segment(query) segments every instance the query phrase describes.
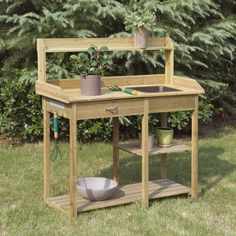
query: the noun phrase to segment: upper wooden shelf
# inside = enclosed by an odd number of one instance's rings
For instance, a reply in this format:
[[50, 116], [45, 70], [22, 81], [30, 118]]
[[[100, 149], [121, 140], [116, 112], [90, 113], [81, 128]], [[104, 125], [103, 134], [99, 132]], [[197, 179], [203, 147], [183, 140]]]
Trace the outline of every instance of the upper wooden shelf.
[[133, 37], [127, 37], [125, 38], [46, 38], [38, 39], [38, 47], [43, 46], [46, 52], [50, 53], [51, 52], [77, 52], [86, 51], [89, 46], [94, 45], [98, 47], [107, 46], [109, 51], [132, 51], [155, 50], [172, 50], [173, 48], [170, 38], [166, 37], [148, 37], [147, 48], [143, 49], [135, 48], [133, 45]]

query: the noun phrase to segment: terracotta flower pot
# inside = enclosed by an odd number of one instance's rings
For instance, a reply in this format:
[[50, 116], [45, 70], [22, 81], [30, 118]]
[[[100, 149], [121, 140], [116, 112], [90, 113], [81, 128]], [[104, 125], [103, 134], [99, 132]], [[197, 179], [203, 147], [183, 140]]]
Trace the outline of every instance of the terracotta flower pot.
[[81, 74], [80, 79], [81, 95], [88, 96], [96, 96], [101, 95], [101, 79], [99, 75], [82, 75]]
[[139, 27], [135, 29], [133, 33], [134, 47], [139, 48], [145, 48], [147, 47], [147, 43], [148, 31], [145, 27]]
[[[148, 137], [148, 150], [151, 150], [153, 148], [154, 144], [154, 134], [149, 134]], [[142, 148], [142, 133], [139, 133], [139, 147]]]
[[157, 129], [157, 142], [160, 147], [168, 147], [172, 145], [173, 143], [173, 133], [174, 133], [172, 128], [163, 128], [161, 127]]

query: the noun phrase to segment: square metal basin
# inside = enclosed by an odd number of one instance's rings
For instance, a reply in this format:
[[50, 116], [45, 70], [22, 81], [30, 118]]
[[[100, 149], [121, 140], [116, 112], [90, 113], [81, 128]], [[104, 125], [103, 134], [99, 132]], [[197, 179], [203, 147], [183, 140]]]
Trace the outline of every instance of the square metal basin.
[[144, 87], [128, 87], [130, 88], [137, 91], [141, 92], [150, 93], [155, 93], [170, 92], [181, 91], [181, 90], [165, 86], [146, 86]]

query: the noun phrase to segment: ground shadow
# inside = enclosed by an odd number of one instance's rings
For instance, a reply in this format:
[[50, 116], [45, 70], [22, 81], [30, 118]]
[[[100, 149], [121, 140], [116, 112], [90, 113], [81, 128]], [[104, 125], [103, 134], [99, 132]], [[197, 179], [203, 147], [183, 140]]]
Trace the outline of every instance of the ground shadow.
[[[220, 159], [219, 156], [224, 153], [224, 149], [214, 146], [210, 146], [206, 148], [202, 147], [199, 151], [199, 183], [201, 190], [200, 196], [202, 196], [214, 186], [218, 183], [226, 176], [236, 170], [236, 165], [224, 160]], [[182, 184], [187, 186], [191, 186], [191, 153], [178, 153], [176, 154], [170, 154], [168, 157], [168, 178], [174, 181]], [[141, 181], [141, 158], [130, 154], [130, 156], [125, 155], [120, 151], [122, 157], [120, 163], [120, 185], [139, 182]], [[152, 180], [156, 179], [160, 179], [160, 156], [152, 156], [149, 160], [149, 179]], [[111, 178], [112, 174], [112, 164], [106, 168], [99, 171], [95, 176], [102, 176], [106, 177]]]

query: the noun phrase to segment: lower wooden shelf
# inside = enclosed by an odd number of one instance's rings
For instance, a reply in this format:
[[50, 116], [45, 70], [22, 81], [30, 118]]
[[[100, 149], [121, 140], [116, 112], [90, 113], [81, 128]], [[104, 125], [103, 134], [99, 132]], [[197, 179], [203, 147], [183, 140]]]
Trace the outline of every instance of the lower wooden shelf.
[[[129, 184], [119, 188], [113, 195], [110, 199], [103, 201], [92, 202], [84, 198], [77, 192], [77, 211], [80, 212], [89, 211], [91, 210], [103, 208], [120, 205], [141, 201], [141, 183], [137, 183], [133, 184]], [[190, 188], [187, 187], [175, 182], [168, 179], [162, 179], [156, 180], [149, 181], [149, 199], [161, 198], [190, 193]], [[48, 205], [61, 210], [67, 213], [69, 209], [69, 195], [64, 195], [60, 196], [48, 198]]]
[[[156, 145], [150, 150], [149, 151], [149, 155], [153, 155], [169, 153], [184, 152], [191, 152], [191, 147], [187, 146], [188, 145], [178, 144], [174, 143], [172, 146], [163, 148]], [[136, 155], [141, 156], [142, 154], [142, 149], [140, 148], [138, 143], [134, 142], [135, 143], [129, 143], [119, 144], [118, 147], [119, 149]]]

